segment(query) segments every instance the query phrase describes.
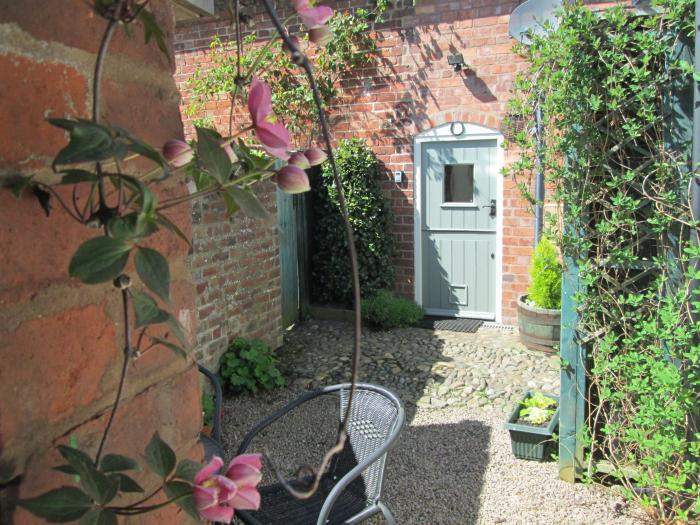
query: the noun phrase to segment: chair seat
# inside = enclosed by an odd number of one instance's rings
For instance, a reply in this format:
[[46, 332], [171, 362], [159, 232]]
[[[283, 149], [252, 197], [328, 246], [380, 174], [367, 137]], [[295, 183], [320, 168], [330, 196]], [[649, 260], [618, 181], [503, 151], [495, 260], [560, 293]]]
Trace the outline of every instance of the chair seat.
[[[308, 525], [315, 524], [325, 500], [337, 481], [326, 475], [322, 479], [318, 490], [315, 495], [306, 500], [298, 500], [291, 495], [279, 484], [260, 487], [261, 501], [260, 511], [251, 512], [247, 511], [236, 511], [236, 515], [245, 523], [249, 525]], [[328, 524], [333, 525], [340, 525], [350, 518], [360, 513], [368, 506], [364, 492], [362, 483], [350, 485], [337, 499], [330, 514]]]
[[225, 457], [225, 453], [222, 444], [218, 441], [210, 436], [202, 433], [200, 436], [200, 441], [202, 444], [204, 451], [204, 456], [207, 463], [215, 456], [223, 458]]

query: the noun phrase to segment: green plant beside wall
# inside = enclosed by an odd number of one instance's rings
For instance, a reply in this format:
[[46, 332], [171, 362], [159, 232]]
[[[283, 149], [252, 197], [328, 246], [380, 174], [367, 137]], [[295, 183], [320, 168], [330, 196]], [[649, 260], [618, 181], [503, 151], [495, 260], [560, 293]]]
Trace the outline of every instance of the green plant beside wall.
[[424, 317], [423, 309], [413, 301], [403, 298], [394, 296], [392, 292], [386, 290], [382, 290], [373, 296], [362, 300], [362, 313], [363, 319], [372, 326], [385, 329], [410, 326], [414, 325]]
[[260, 390], [269, 390], [275, 387], [284, 385], [285, 381], [277, 367], [277, 359], [271, 349], [263, 342], [259, 340], [250, 340], [238, 337], [231, 342], [227, 351], [221, 358], [220, 376], [225, 387], [236, 393], [247, 392], [255, 394]]
[[[582, 290], [576, 294], [577, 340], [584, 342], [587, 382], [587, 427], [582, 444], [587, 448], [588, 476], [597, 477], [602, 462], [608, 475], [623, 486], [627, 496], [641, 505], [654, 523], [675, 524], [700, 522], [700, 432], [697, 419], [700, 408], [700, 324], [696, 320], [700, 302], [689, 293], [691, 280], [700, 276], [690, 261], [700, 254], [689, 233], [698, 227], [689, 207], [687, 190], [691, 176], [688, 147], [677, 119], [682, 119], [681, 86], [689, 86], [697, 73], [678, 51], [680, 45], [691, 45], [695, 34], [693, 0], [654, 0], [655, 15], [639, 16], [620, 5], [596, 14], [576, 1], [564, 6], [558, 28], [534, 39], [522, 52], [532, 66], [517, 80], [510, 110], [526, 120], [521, 129], [533, 127], [535, 106], [540, 105], [544, 119], [540, 151], [542, 169], [564, 211], [560, 245], [563, 256], [575, 263]], [[510, 166], [511, 175], [526, 186], [535, 166], [533, 137], [522, 130], [514, 136], [522, 157]]]
[[[394, 281], [393, 256], [395, 252], [395, 244], [390, 232], [392, 218], [388, 204], [379, 184], [379, 160], [363, 140], [341, 140], [336, 150], [337, 167], [342, 181], [352, 225], [356, 235], [361, 291], [363, 297], [369, 297], [384, 289], [392, 289]], [[349, 261], [345, 253], [347, 245], [344, 228], [337, 202], [337, 191], [333, 185], [332, 171], [324, 164], [320, 182], [313, 184], [315, 226], [314, 235], [315, 252], [312, 257], [312, 293], [315, 300], [320, 302], [350, 304], [352, 295]]]
[[531, 284], [528, 290], [528, 298], [536, 307], [547, 309], [559, 309], [561, 305], [561, 297], [562, 267], [559, 259], [557, 250], [553, 243], [544, 236], [537, 246], [534, 252], [530, 273], [531, 277]]
[[[282, 48], [282, 42], [278, 39], [263, 38], [254, 32], [245, 37], [240, 63], [244, 70], [255, 70], [260, 77], [271, 86], [273, 93], [273, 109], [294, 136], [298, 147], [308, 144], [315, 129], [316, 113], [312, 91], [301, 69]], [[309, 47], [308, 35], [299, 35], [300, 45], [313, 51], [311, 57], [316, 73], [316, 79], [324, 107], [328, 107], [338, 93], [340, 80], [355, 69], [371, 67], [377, 43], [368, 35], [373, 23], [383, 22], [382, 16], [389, 6], [389, 0], [379, 0], [371, 6], [344, 11], [336, 11], [328, 23], [334, 37], [324, 46], [320, 48]], [[205, 65], [199, 65], [187, 85], [192, 94], [185, 111], [199, 125], [212, 125], [211, 119], [202, 116], [207, 101], [226, 97], [235, 102], [240, 92], [236, 83], [238, 60], [235, 41], [223, 42], [218, 36], [214, 36], [210, 45], [209, 56], [211, 62]], [[232, 127], [234, 113], [231, 113]]]

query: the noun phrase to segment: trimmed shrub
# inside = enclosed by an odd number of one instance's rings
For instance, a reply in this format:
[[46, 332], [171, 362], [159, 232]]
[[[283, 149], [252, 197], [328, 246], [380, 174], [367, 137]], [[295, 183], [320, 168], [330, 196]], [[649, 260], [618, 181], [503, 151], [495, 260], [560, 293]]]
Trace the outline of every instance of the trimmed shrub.
[[[362, 296], [372, 296], [382, 289], [393, 288], [394, 278], [393, 257], [395, 250], [393, 238], [390, 233], [392, 218], [389, 207], [378, 182], [379, 161], [364, 141], [354, 139], [341, 141], [335, 153], [339, 173], [344, 190], [351, 222], [355, 234]], [[344, 226], [340, 211], [330, 163], [323, 164], [323, 170], [319, 182], [313, 185], [315, 222], [314, 239], [315, 252], [312, 258], [312, 293], [315, 301], [348, 304], [352, 303], [352, 280]]]
[[230, 390], [236, 393], [245, 391], [255, 394], [260, 389], [269, 390], [277, 386], [282, 386], [286, 383], [280, 372], [276, 367], [277, 361], [273, 351], [263, 342], [259, 340], [249, 340], [238, 336], [231, 342], [227, 351], [221, 358], [220, 374], [223, 384]]
[[528, 290], [528, 298], [536, 307], [547, 309], [559, 309], [561, 305], [561, 295], [562, 267], [559, 261], [557, 249], [548, 239], [543, 237], [537, 246], [534, 252], [530, 274], [531, 276], [531, 285]]
[[424, 317], [424, 313], [421, 307], [414, 302], [410, 300], [394, 296], [390, 291], [384, 290], [380, 290], [375, 296], [368, 298], [362, 300], [362, 316], [364, 320], [373, 326], [386, 329], [400, 327], [404, 327], [414, 325]]

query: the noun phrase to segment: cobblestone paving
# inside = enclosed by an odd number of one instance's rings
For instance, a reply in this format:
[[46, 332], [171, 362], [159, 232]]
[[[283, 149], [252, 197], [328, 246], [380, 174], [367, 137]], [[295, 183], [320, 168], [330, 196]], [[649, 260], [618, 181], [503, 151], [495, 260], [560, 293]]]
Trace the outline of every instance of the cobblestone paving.
[[[384, 331], [363, 330], [361, 380], [386, 386], [396, 391], [406, 404], [424, 408], [442, 408], [448, 406], [488, 407], [508, 413], [528, 388], [554, 393], [559, 392], [559, 368], [557, 356], [528, 350], [518, 342], [517, 332], [502, 329], [482, 327], [475, 333], [464, 333], [413, 328]], [[289, 332], [285, 337], [286, 343], [279, 355], [281, 369], [294, 387], [308, 388], [348, 381], [353, 338], [352, 325], [348, 323], [325, 321], [310, 321]]]

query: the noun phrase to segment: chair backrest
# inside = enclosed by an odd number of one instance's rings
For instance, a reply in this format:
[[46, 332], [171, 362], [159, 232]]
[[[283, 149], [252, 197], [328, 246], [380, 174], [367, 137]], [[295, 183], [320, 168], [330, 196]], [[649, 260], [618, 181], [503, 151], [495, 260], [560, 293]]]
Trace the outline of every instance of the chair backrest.
[[[404, 411], [400, 401], [393, 393], [379, 386], [366, 384], [358, 384], [352, 405], [348, 427], [349, 444], [335, 463], [336, 474], [343, 475], [342, 470], [349, 470], [354, 465], [362, 463], [374, 453], [383, 448], [387, 450], [398, 436], [405, 419]], [[380, 498], [386, 456], [386, 452], [362, 472], [362, 480], [367, 503], [375, 503]], [[339, 424], [342, 424], [350, 396], [350, 385], [344, 385], [339, 391], [340, 401]]]

